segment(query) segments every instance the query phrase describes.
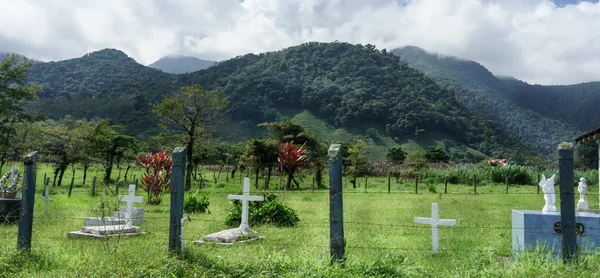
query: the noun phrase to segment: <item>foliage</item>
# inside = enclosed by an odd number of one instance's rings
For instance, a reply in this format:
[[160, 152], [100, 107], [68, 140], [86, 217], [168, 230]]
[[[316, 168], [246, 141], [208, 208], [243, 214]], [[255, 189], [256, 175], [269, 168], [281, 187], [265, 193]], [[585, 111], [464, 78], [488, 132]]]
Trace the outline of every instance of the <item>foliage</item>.
[[107, 123], [102, 121], [95, 121], [75, 120], [69, 117], [57, 121], [49, 120], [37, 123], [31, 127], [28, 137], [28, 143], [27, 148], [33, 150], [38, 150], [44, 161], [51, 162], [54, 164], [54, 184], [61, 186], [65, 171], [69, 165], [73, 165], [80, 162], [86, 168], [93, 162], [102, 162], [103, 160], [99, 158], [101, 151], [95, 148], [102, 148], [107, 146], [95, 145], [97, 143], [96, 138], [99, 126]]
[[402, 164], [404, 161], [406, 157], [407, 153], [400, 147], [394, 147], [389, 149], [387, 154], [386, 156], [387, 160], [393, 162], [393, 163]]
[[426, 154], [426, 152], [422, 150], [414, 150], [416, 151], [409, 152], [405, 160], [405, 164], [411, 168], [417, 171], [424, 169], [428, 166], [428, 162]]
[[360, 139], [354, 139], [353, 144], [348, 146], [348, 151], [350, 164], [354, 166], [352, 172], [354, 176], [360, 176], [365, 174], [367, 170], [368, 164], [366, 149], [367, 144], [364, 140]]
[[0, 55], [0, 137], [0, 168], [6, 161], [12, 138], [16, 133], [16, 127], [19, 123], [36, 121], [41, 120], [41, 116], [35, 114], [27, 109], [26, 102], [37, 100], [36, 94], [41, 90], [40, 86], [26, 83], [27, 72], [33, 62], [13, 54], [4, 56]]
[[316, 137], [314, 133], [299, 123], [294, 121], [287, 120], [285, 121], [269, 122], [260, 124], [259, 126], [264, 126], [268, 128], [272, 137], [279, 142], [283, 143], [294, 142], [298, 145], [302, 145], [306, 147], [307, 155], [311, 157], [309, 165], [315, 173], [315, 179], [319, 188], [324, 187], [323, 180], [323, 173], [326, 162], [325, 163], [326, 146], [320, 142], [320, 140]]
[[108, 120], [101, 120], [94, 126], [93, 137], [91, 139], [93, 154], [100, 159], [104, 163], [105, 169], [104, 182], [110, 182], [112, 170], [115, 163], [118, 165], [120, 161], [126, 157], [129, 157], [136, 153], [141, 143], [133, 137], [121, 134], [123, 127], [121, 126], [109, 125]]
[[197, 197], [198, 191], [195, 192], [195, 193], [187, 198], [184, 203], [184, 212], [189, 213], [210, 213], [210, 209], [208, 208], [210, 204], [210, 202], [208, 198], [208, 196], [202, 196], [201, 198]]
[[[293, 227], [301, 221], [296, 211], [285, 204], [277, 201], [277, 196], [273, 194], [264, 194], [265, 200], [264, 202], [251, 202], [249, 206], [249, 225], [264, 224], [271, 224], [280, 227]], [[226, 218], [226, 224], [230, 226], [238, 226], [241, 222], [242, 205], [240, 200], [233, 200], [233, 206]]]
[[598, 146], [596, 142], [587, 142], [581, 144], [581, 143], [577, 145], [576, 153], [574, 159], [574, 164], [575, 168], [579, 168], [598, 169]]
[[285, 143], [279, 142], [278, 145], [278, 160], [280, 168], [280, 171], [285, 172], [288, 176], [285, 188], [290, 188], [293, 177], [294, 174], [299, 167], [305, 164], [310, 160], [304, 149], [305, 145], [299, 146], [294, 144], [294, 141]]
[[434, 162], [432, 163], [439, 162], [447, 162], [450, 160], [450, 156], [440, 147], [434, 146], [428, 146], [425, 151], [425, 156], [428, 162]]
[[172, 157], [165, 152], [160, 152], [155, 154], [149, 153], [145, 155], [140, 155], [137, 162], [145, 171], [142, 177], [141, 182], [142, 188], [148, 193], [148, 204], [159, 205], [165, 192], [169, 191], [170, 182], [170, 178], [172, 167]]
[[[225, 119], [227, 114], [226, 109], [230, 102], [219, 91], [215, 90], [207, 91], [201, 85], [181, 86], [179, 93], [173, 97], [169, 97], [165, 96], [162, 101], [154, 105], [152, 110], [166, 125], [161, 126], [167, 130], [175, 128], [175, 132], [179, 131], [183, 131], [185, 135], [185, 143], [187, 147], [186, 156], [188, 162], [193, 162], [194, 149], [195, 143], [201, 136], [210, 134], [209, 128]], [[191, 189], [191, 177], [194, 166], [192, 163], [187, 163], [185, 182], [185, 186], [186, 190]]]
[[265, 140], [253, 139], [247, 142], [244, 156], [245, 164], [250, 167], [255, 173], [255, 185], [258, 189], [258, 176], [260, 171], [266, 167], [270, 170], [273, 166], [277, 164], [278, 150], [276, 141], [272, 140]]
[[529, 172], [525, 167], [516, 165], [508, 165], [501, 167], [490, 167], [490, 173], [491, 181], [495, 183], [505, 183], [507, 178], [510, 184], [514, 184], [529, 185], [534, 184], [533, 180]]
[[92, 53], [81, 58], [53, 63], [41, 63], [32, 66], [30, 80], [43, 84], [46, 88], [41, 94], [43, 104], [34, 106], [56, 119], [66, 114], [88, 118], [95, 115], [104, 118], [110, 117], [113, 122], [125, 126], [125, 134], [148, 135], [157, 133], [153, 127], [157, 117], [147, 114], [147, 106], [160, 98], [160, 94], [171, 94], [179, 86], [190, 86], [201, 83], [207, 90], [217, 90], [227, 96], [231, 103], [231, 114], [234, 121], [244, 121], [248, 123], [258, 123], [278, 118], [277, 111], [283, 108], [298, 108], [307, 109], [336, 127], [353, 128], [365, 124], [383, 126], [382, 132], [393, 138], [414, 134], [415, 130], [423, 130], [427, 133], [441, 132], [486, 154], [495, 157], [504, 157], [514, 160], [528, 153], [522, 144], [490, 123], [475, 116], [456, 101], [454, 92], [440, 87], [431, 79], [413, 69], [390, 53], [378, 50], [372, 45], [355, 45], [337, 43], [308, 43], [278, 51], [259, 55], [249, 54], [219, 63], [205, 70], [176, 76], [143, 67], [119, 51], [107, 50]]
[[[481, 118], [491, 121], [507, 133], [516, 137], [528, 147], [547, 158], [555, 156], [555, 146], [565, 138], [573, 138], [579, 135], [579, 130], [586, 130], [594, 128], [599, 119], [594, 107], [598, 106], [595, 101], [589, 101], [598, 89], [600, 83], [589, 83], [567, 86], [550, 86], [532, 85], [510, 78], [498, 78], [480, 64], [476, 62], [460, 58], [436, 55], [414, 46], [401, 47], [390, 52], [397, 55], [411, 67], [424, 73], [442, 87], [454, 91], [456, 100]], [[486, 153], [493, 157], [503, 157], [513, 161], [519, 156], [494, 154]], [[491, 140], [505, 140], [499, 135], [485, 134]]]
[[178, 87], [176, 76], [151, 68], [141, 65], [121, 51], [113, 49], [106, 49], [90, 53], [79, 58], [47, 63], [37, 62], [29, 68], [27, 81], [42, 85], [43, 89], [39, 94], [40, 102], [33, 104], [33, 108], [53, 119], [58, 119], [68, 115], [78, 118], [90, 119], [95, 118], [109, 118], [111, 123], [125, 127], [124, 134], [131, 135], [141, 138], [157, 134], [160, 130], [156, 125], [157, 117], [150, 112], [150, 104], [160, 100], [162, 94], [176, 92]]

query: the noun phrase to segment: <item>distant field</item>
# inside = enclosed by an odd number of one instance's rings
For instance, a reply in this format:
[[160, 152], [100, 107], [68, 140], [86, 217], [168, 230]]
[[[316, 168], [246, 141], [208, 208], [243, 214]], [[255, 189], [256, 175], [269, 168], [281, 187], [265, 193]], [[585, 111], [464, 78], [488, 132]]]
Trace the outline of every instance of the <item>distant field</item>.
[[[346, 268], [329, 266], [329, 205], [327, 189], [311, 189], [311, 177], [305, 177], [300, 190], [290, 190], [285, 193], [285, 203], [298, 211], [301, 221], [297, 227], [283, 228], [265, 225], [251, 227], [266, 238], [259, 241], [231, 246], [207, 245], [201, 247], [193, 245], [192, 241], [200, 239], [205, 235], [228, 228], [223, 222], [231, 206], [226, 196], [242, 190], [238, 177], [228, 180], [222, 175], [215, 185], [211, 172], [203, 172], [210, 182], [198, 193], [209, 197], [211, 214], [191, 214], [192, 222], [186, 222], [184, 229], [186, 254], [180, 258], [167, 256], [167, 244], [169, 227], [169, 195], [165, 196], [160, 206], [140, 205], [145, 209], [148, 222], [141, 227], [148, 234], [137, 238], [102, 240], [69, 240], [65, 234], [81, 227], [84, 217], [97, 216], [100, 201], [115, 206], [114, 185], [98, 185], [99, 196], [91, 198], [91, 178], [86, 186], [81, 185], [80, 170], [75, 176], [75, 187], [71, 198], [66, 197], [71, 177], [67, 171], [63, 187], [50, 189], [54, 202], [50, 204], [48, 213], [44, 213], [42, 199], [36, 198], [31, 256], [15, 252], [17, 226], [0, 226], [0, 239], [3, 243], [0, 255], [0, 277], [63, 277], [120, 277], [158, 276], [162, 277], [219, 276], [312, 276], [321, 277], [344, 276], [424, 276], [447, 277], [513, 276], [590, 277], [599, 275], [600, 255], [584, 256], [579, 267], [564, 266], [561, 261], [543, 258], [543, 254], [531, 253], [517, 260], [511, 254], [511, 209], [541, 209], [544, 203], [542, 194], [537, 194], [536, 186], [510, 186], [508, 195], [503, 184], [479, 185], [476, 196], [471, 185], [449, 185], [449, 194], [444, 194], [443, 184], [420, 184], [419, 194], [414, 194], [415, 186], [414, 180], [398, 183], [391, 179], [391, 194], [387, 194], [387, 177], [369, 177], [366, 190], [364, 178], [358, 180], [358, 187], [354, 188], [345, 178], [344, 185], [344, 224], [347, 259]], [[457, 219], [458, 227], [441, 227], [440, 254], [433, 255], [431, 250], [431, 230], [429, 226], [414, 224], [413, 217], [431, 217], [431, 202], [439, 203], [441, 218]], [[43, 173], [52, 171], [50, 167], [42, 166], [38, 171], [37, 197], [41, 194]], [[279, 178], [275, 175], [271, 185], [272, 191], [281, 195]], [[598, 209], [597, 196], [589, 196], [591, 208]], [[145, 192], [138, 187], [137, 194], [145, 197]], [[262, 194], [252, 185], [252, 194]], [[595, 193], [598, 189], [595, 184], [588, 190]], [[100, 178], [101, 170], [90, 174]], [[197, 190], [198, 185], [196, 180], [192, 191]], [[140, 171], [136, 168], [135, 175], [140, 177]]]

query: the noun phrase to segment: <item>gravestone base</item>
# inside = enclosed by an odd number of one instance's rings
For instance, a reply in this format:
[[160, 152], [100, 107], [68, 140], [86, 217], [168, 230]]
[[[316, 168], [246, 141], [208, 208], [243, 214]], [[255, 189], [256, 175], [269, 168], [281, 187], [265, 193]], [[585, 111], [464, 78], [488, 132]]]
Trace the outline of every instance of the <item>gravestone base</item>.
[[[84, 226], [94, 226], [117, 225], [125, 225], [126, 212], [127, 208], [123, 207], [121, 210], [114, 213], [114, 216], [110, 217], [89, 217], [84, 219]], [[144, 208], [134, 208], [131, 215], [132, 219], [132, 225], [141, 225], [146, 223], [146, 219], [144, 219]]]
[[233, 229], [225, 230], [219, 232], [208, 235], [203, 238], [203, 240], [195, 241], [195, 243], [201, 245], [207, 242], [214, 242], [218, 244], [227, 245], [233, 245], [231, 244], [246, 242], [261, 239], [263, 238], [256, 232], [248, 228], [237, 228]]
[[21, 199], [14, 199], [0, 198], [0, 224], [10, 224], [17, 223], [19, 220], [21, 208]]
[[[513, 253], [518, 254], [524, 251], [538, 250], [542, 252], [551, 252], [557, 255], [561, 253], [562, 249], [562, 236], [560, 228], [561, 217], [559, 212], [545, 212], [537, 210], [512, 210], [512, 247]], [[593, 212], [575, 212], [575, 221], [577, 225], [577, 243], [581, 252], [595, 252], [600, 250], [600, 214]]]
[[82, 227], [80, 231], [69, 232], [67, 237], [76, 238], [94, 238], [117, 237], [124, 237], [137, 236], [145, 234], [139, 227], [133, 226], [129, 227], [125, 227], [125, 225], [107, 225], [105, 226], [87, 226]]
[[[88, 227], [91, 226], [101, 226], [120, 225], [124, 225], [125, 223], [125, 219], [116, 219], [112, 217], [103, 217], [105, 218], [99, 217], [93, 217], [89, 218], [85, 218], [84, 221], [84, 226]], [[133, 223], [134, 224], [138, 225], [139, 224]]]

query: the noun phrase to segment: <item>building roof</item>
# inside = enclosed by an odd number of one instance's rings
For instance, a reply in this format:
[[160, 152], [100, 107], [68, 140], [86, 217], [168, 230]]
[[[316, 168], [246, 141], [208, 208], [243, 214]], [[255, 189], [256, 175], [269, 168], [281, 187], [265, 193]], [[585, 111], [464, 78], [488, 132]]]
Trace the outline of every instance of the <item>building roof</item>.
[[595, 140], [600, 139], [600, 128], [597, 128], [580, 136], [576, 138], [575, 137], [575, 142], [578, 144], [589, 142]]

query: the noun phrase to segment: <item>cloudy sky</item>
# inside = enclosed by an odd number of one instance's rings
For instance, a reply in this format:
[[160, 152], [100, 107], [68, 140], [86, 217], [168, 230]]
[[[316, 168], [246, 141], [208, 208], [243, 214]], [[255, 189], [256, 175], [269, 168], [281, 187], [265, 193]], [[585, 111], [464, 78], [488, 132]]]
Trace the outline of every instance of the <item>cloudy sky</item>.
[[380, 48], [390, 49], [406, 45], [415, 45], [437, 53], [462, 57], [478, 61], [495, 74], [513, 76], [531, 83], [548, 84], [568, 84], [589, 81], [600, 80], [600, 3], [596, 0], [371, 0], [148, 0], [99, 0], [95, 1], [77, 0], [0, 0], [0, 52], [15, 52], [43, 61], [58, 60], [81, 56], [85, 53], [105, 48], [118, 48], [143, 64], [148, 64], [165, 55], [174, 54], [189, 55], [211, 60], [221, 60], [252, 52], [256, 53], [276, 50], [309, 41], [344, 41], [363, 44], [370, 43]]

